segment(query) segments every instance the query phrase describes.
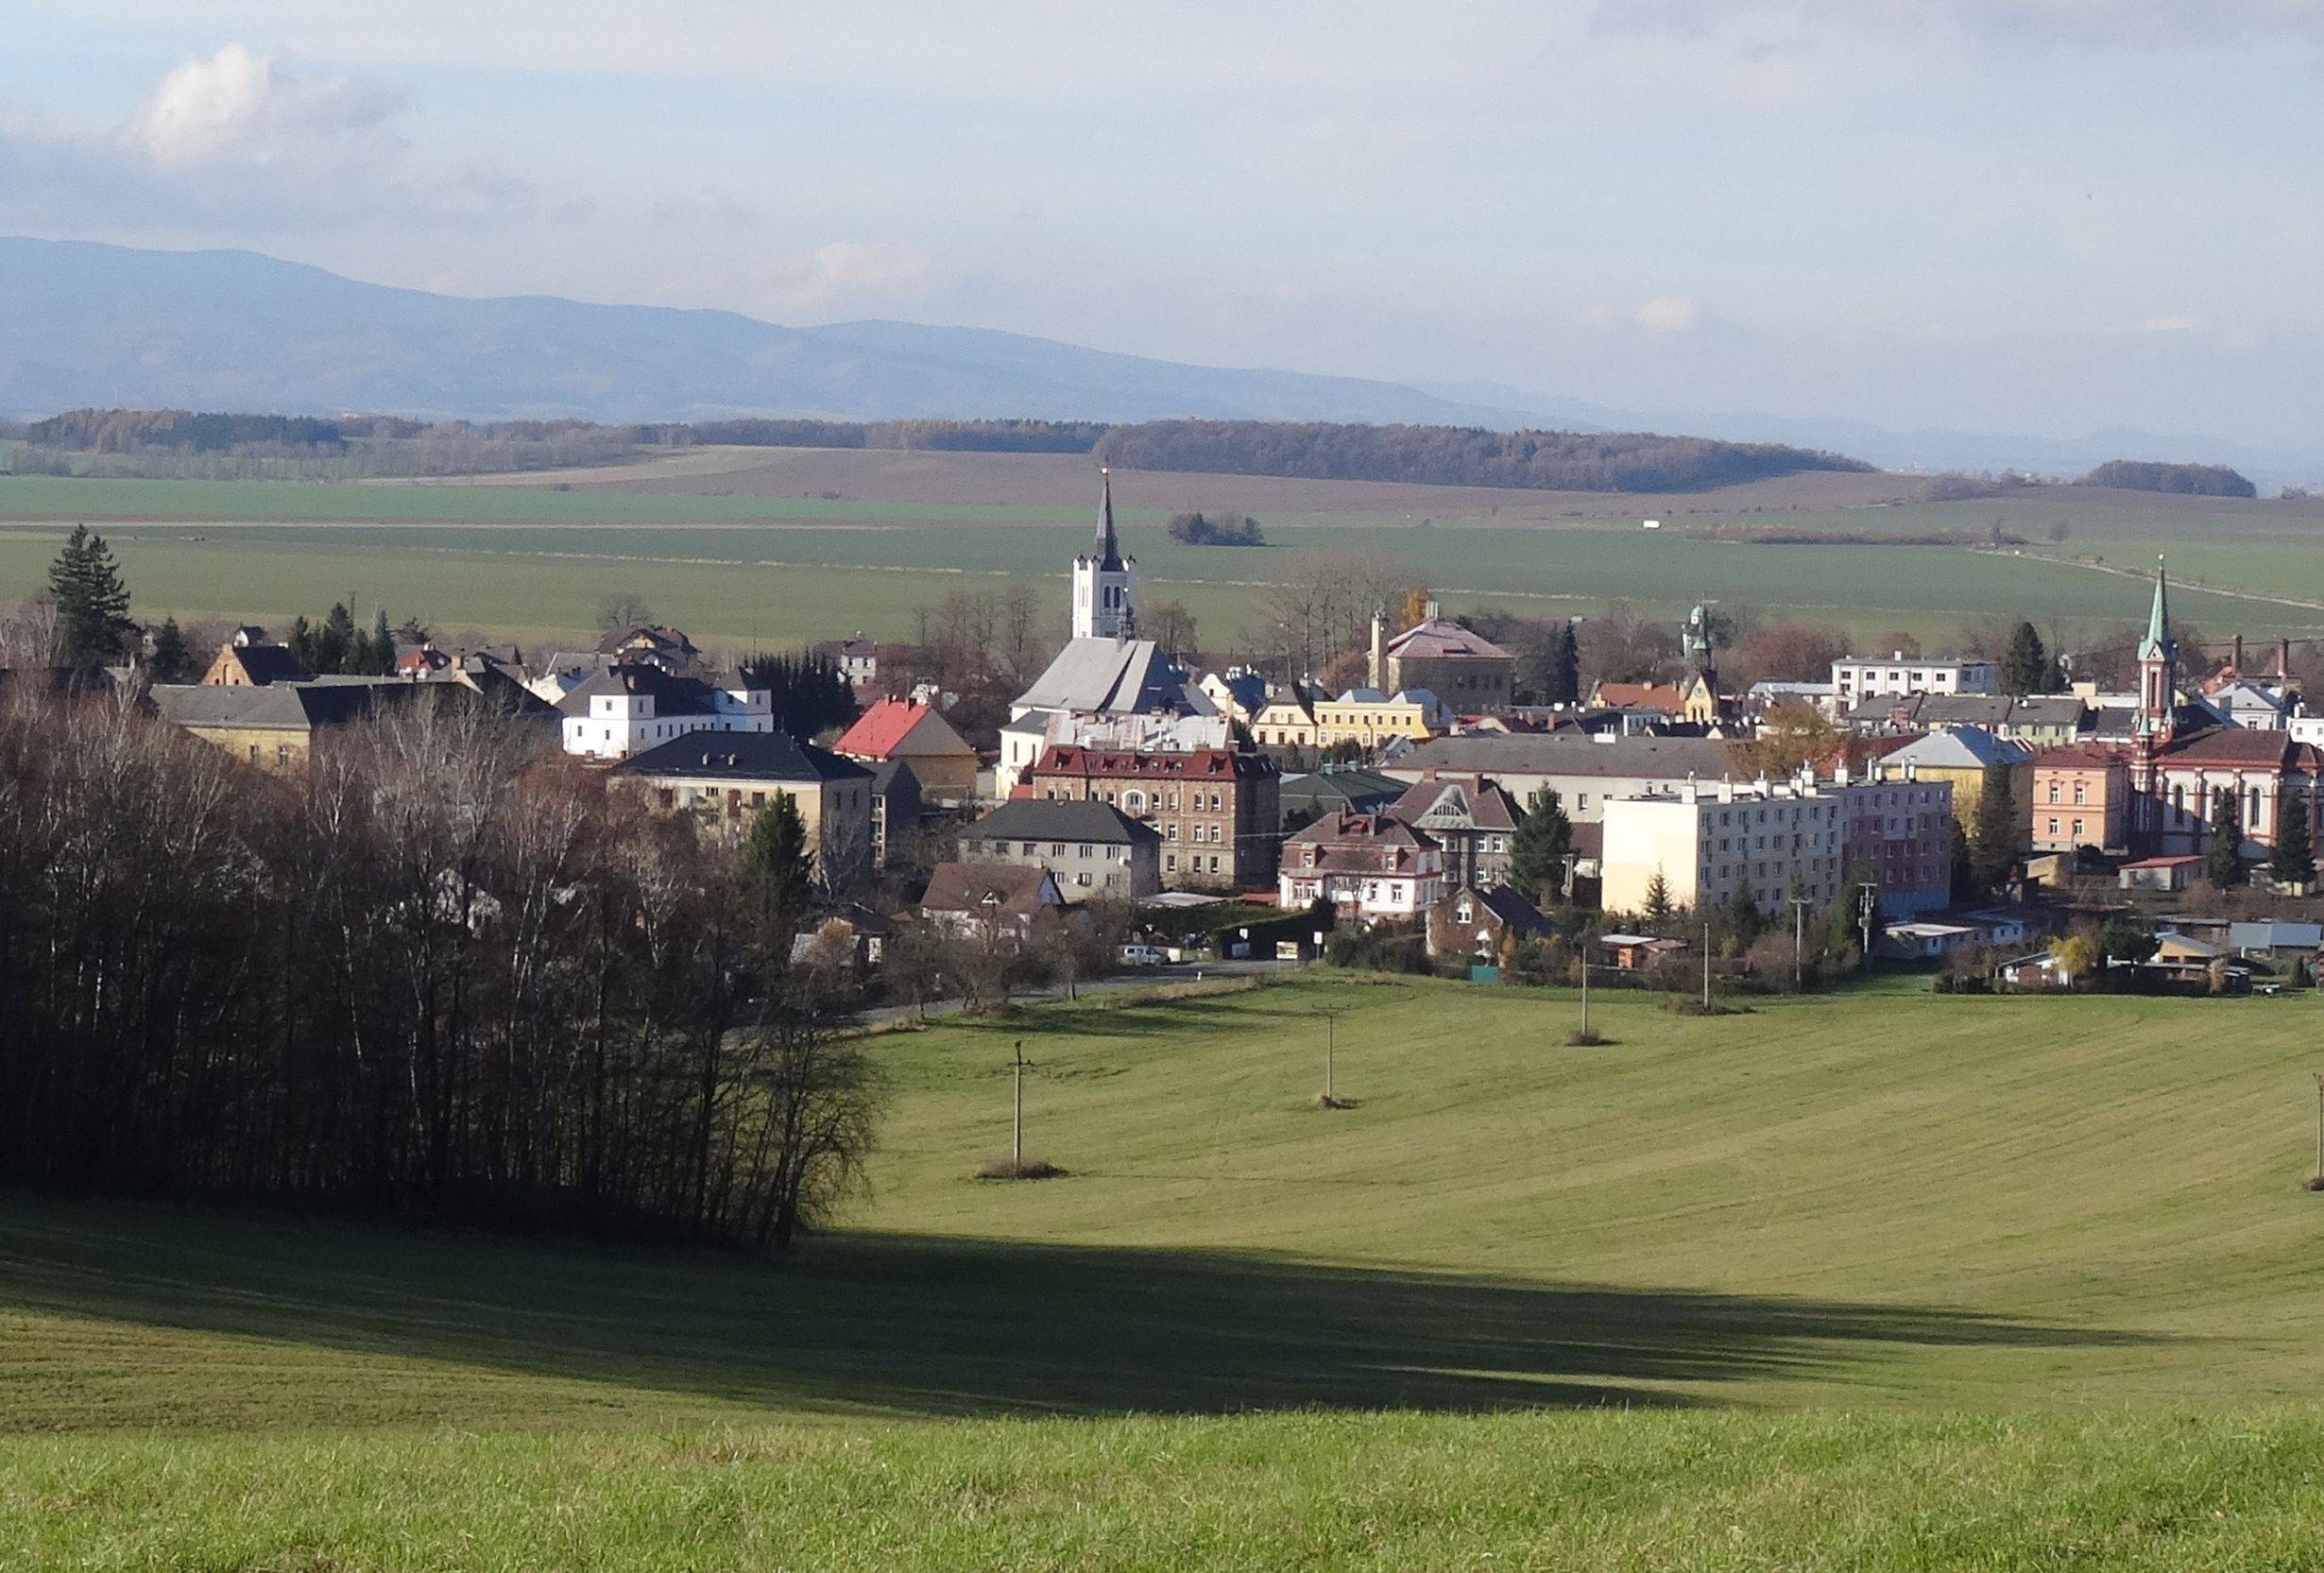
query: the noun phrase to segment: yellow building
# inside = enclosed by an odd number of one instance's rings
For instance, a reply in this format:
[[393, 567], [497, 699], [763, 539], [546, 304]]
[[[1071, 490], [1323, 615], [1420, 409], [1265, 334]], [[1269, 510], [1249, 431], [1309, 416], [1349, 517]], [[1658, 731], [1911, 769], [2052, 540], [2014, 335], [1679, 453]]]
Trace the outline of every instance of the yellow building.
[[1453, 718], [1437, 696], [1426, 690], [1401, 691], [1392, 695], [1371, 688], [1358, 688], [1314, 706], [1316, 747], [1327, 748], [1349, 742], [1370, 746], [1399, 738], [1423, 741], [1447, 731]]
[[872, 772], [861, 764], [824, 749], [799, 744], [782, 732], [695, 732], [672, 740], [615, 764], [607, 774], [613, 780], [638, 783], [665, 811], [692, 814], [704, 829], [726, 840], [740, 840], [755, 818], [778, 797], [788, 797], [800, 814], [817, 880], [830, 892], [845, 894], [864, 884], [871, 875]]
[[1294, 681], [1276, 690], [1259, 709], [1249, 723], [1253, 741], [1260, 746], [1312, 748], [1317, 745], [1317, 704], [1327, 701], [1327, 695], [1314, 685]]

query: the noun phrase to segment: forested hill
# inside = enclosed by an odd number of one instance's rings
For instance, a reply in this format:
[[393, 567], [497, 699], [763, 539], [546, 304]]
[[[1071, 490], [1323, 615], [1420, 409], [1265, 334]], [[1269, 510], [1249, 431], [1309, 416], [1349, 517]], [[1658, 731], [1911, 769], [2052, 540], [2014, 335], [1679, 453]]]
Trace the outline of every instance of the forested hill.
[[1498, 432], [1464, 427], [1170, 419], [1111, 428], [1096, 444], [1100, 458], [1120, 468], [1587, 491], [1678, 491], [1705, 489], [1809, 470], [1870, 471], [1874, 467], [1844, 456], [1790, 447], [1636, 433]]

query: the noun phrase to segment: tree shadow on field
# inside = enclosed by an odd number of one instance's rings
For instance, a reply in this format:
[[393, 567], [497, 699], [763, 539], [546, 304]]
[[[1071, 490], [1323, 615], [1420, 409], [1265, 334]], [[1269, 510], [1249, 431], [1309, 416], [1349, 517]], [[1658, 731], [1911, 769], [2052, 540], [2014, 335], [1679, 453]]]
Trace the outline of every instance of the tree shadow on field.
[[1455, 1410], [1699, 1402], [1723, 1382], [1818, 1376], [1889, 1346], [2089, 1346], [2139, 1342], [2137, 1336], [1941, 1310], [1516, 1281], [1305, 1263], [1255, 1253], [1057, 1245], [867, 1234], [824, 1238], [790, 1262], [530, 1244], [350, 1226], [257, 1222], [129, 1206], [65, 1205], [0, 1200], [0, 1319], [13, 1312], [127, 1322], [779, 1408], [913, 1414], [1218, 1412], [1306, 1407]]

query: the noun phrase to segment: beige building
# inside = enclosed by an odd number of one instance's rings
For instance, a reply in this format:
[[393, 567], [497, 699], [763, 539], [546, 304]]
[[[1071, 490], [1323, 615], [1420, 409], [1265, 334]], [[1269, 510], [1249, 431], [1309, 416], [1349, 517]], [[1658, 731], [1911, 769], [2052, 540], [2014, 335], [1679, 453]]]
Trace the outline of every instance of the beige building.
[[1314, 684], [1297, 680], [1275, 689], [1251, 720], [1250, 728], [1254, 742], [1262, 746], [1311, 749], [1317, 745], [1317, 704], [1328, 701], [1328, 694]]
[[828, 892], [844, 895], [867, 883], [871, 873], [872, 772], [854, 761], [823, 749], [801, 744], [778, 732], [701, 732], [679, 737], [614, 765], [608, 776], [646, 791], [655, 804], [665, 811], [692, 815], [706, 832], [735, 842], [747, 834], [752, 821], [778, 797], [789, 798], [798, 811], [814, 855], [816, 881]]
[[1464, 626], [1440, 616], [1436, 602], [1428, 602], [1422, 622], [1388, 640], [1383, 618], [1375, 615], [1368, 675], [1369, 686], [1387, 692], [1427, 691], [1459, 713], [1478, 713], [1506, 709], [1512, 696], [1514, 658], [1510, 653]]

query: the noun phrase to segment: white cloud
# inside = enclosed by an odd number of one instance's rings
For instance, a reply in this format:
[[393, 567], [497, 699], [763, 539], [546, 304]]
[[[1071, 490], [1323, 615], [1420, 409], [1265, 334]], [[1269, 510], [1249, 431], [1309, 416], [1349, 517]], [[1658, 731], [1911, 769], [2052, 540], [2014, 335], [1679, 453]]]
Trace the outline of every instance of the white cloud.
[[1637, 309], [1632, 319], [1641, 327], [1655, 333], [1683, 333], [1693, 327], [1699, 316], [1697, 303], [1689, 297], [1663, 296], [1649, 299]]
[[300, 160], [318, 148], [343, 147], [349, 140], [375, 141], [386, 122], [404, 107], [402, 95], [378, 82], [348, 75], [307, 73], [270, 52], [231, 42], [208, 58], [188, 59], [165, 74], [118, 129], [116, 140], [142, 152], [160, 169], [175, 170], [219, 162], [267, 164]]
[[2196, 326], [2196, 318], [2190, 316], [2159, 316], [2144, 319], [2138, 325], [2138, 332], [2148, 333], [2166, 333], [2190, 332]]
[[0, 124], [0, 219], [36, 224], [163, 226], [223, 221], [252, 230], [421, 219], [470, 225], [533, 207], [533, 187], [487, 162], [469, 160], [436, 170], [416, 169], [400, 126], [410, 112], [403, 94], [377, 78], [313, 69], [282, 53], [231, 42], [211, 54], [185, 59], [165, 72], [118, 124], [104, 131], [25, 123]]

